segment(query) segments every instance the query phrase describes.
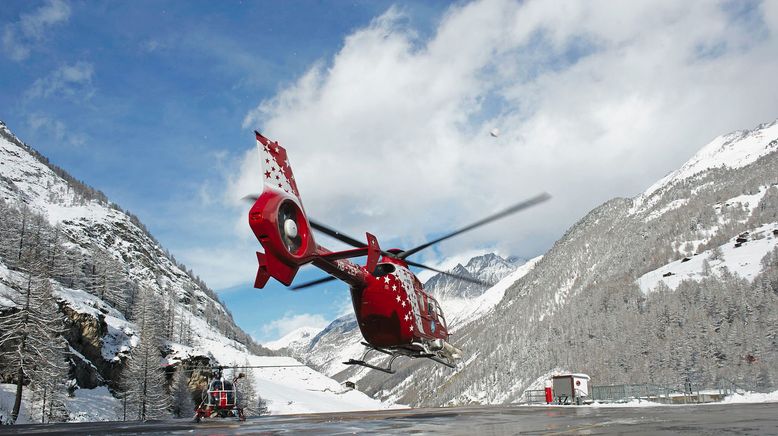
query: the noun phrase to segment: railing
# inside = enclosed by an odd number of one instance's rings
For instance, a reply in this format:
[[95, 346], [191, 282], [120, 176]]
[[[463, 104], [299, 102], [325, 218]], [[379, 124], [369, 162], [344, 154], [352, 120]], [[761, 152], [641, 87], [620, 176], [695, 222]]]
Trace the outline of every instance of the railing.
[[524, 401], [528, 404], [546, 404], [545, 390], [528, 390], [524, 392]]
[[[615, 403], [622, 403], [632, 401], [647, 401], [666, 404], [685, 404], [706, 403], [720, 401], [726, 396], [735, 393], [741, 393], [752, 390], [728, 380], [722, 380], [713, 388], [705, 388], [686, 383], [681, 387], [670, 387], [647, 384], [630, 384], [595, 386], [591, 386], [589, 396], [585, 398], [586, 402]], [[545, 390], [526, 390], [520, 402], [526, 404], [546, 404]]]

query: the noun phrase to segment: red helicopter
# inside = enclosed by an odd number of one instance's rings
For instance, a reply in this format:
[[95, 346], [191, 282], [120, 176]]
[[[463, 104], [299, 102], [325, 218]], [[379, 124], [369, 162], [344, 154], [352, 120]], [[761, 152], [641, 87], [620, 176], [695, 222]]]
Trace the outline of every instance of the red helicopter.
[[221, 418], [236, 417], [241, 421], [245, 420], [244, 410], [242, 405], [238, 398], [238, 392], [236, 388], [237, 381], [245, 376], [241, 372], [231, 380], [224, 377], [223, 372], [224, 367], [216, 366], [212, 370], [212, 377], [208, 384], [207, 390], [203, 392], [201, 403], [195, 408], [195, 422], [200, 422], [202, 418], [212, 418], [217, 417]]
[[[408, 250], [394, 249], [382, 251], [375, 236], [366, 232], [366, 242], [362, 242], [307, 217], [301, 199], [285, 148], [255, 131], [263, 172], [263, 192], [258, 196], [250, 195], [243, 198], [254, 201], [248, 215], [250, 227], [264, 249], [264, 253], [256, 252], [259, 265], [254, 286], [262, 289], [271, 277], [290, 287], [299, 268], [310, 263], [331, 276], [291, 287], [296, 290], [338, 279], [349, 285], [356, 318], [367, 348], [360, 360], [351, 359], [343, 364], [362, 366], [393, 374], [392, 364], [397, 357], [427, 358], [452, 368], [462, 356], [462, 351], [449, 343], [448, 327], [442, 310], [435, 298], [425, 292], [420, 281], [409, 268], [416, 267], [487, 286], [491, 285], [469, 277], [459, 276], [412, 261], [408, 257], [440, 242], [547, 200], [550, 196], [544, 193], [448, 234]], [[349, 250], [334, 252], [316, 244], [313, 229], [354, 247]], [[365, 361], [372, 350], [392, 356], [386, 367], [375, 366]], [[367, 256], [364, 267], [354, 263], [347, 259]]]

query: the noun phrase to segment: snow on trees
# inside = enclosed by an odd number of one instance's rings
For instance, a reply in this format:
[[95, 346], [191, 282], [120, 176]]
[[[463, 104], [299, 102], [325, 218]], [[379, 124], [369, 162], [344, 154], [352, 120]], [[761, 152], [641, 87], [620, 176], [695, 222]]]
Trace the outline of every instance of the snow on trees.
[[145, 420], [167, 416], [170, 398], [167, 392], [164, 373], [161, 368], [162, 325], [158, 316], [159, 300], [150, 288], [142, 286], [133, 309], [134, 319], [138, 329], [139, 340], [138, 344], [132, 351], [123, 374], [122, 383], [126, 390], [124, 394], [129, 405], [128, 409], [137, 420]]
[[[62, 341], [58, 339], [63, 329], [62, 318], [51, 292], [51, 286], [48, 279], [40, 277], [40, 263], [26, 262], [27, 272], [27, 285], [14, 299], [17, 309], [8, 311], [0, 317], [0, 349], [5, 350], [2, 354], [3, 367], [15, 373], [14, 381], [17, 385], [16, 394], [11, 418], [13, 422], [18, 418], [21, 405], [23, 388], [25, 384], [33, 382], [32, 386], [45, 397], [47, 391], [50, 402], [60, 394], [65, 388], [65, 374], [62, 369], [64, 360], [64, 351]], [[49, 403], [53, 410], [55, 404]]]
[[192, 393], [189, 387], [189, 384], [192, 372], [180, 367], [175, 371], [171, 388], [171, 403], [173, 416], [180, 418], [193, 416], [195, 405], [192, 398]]

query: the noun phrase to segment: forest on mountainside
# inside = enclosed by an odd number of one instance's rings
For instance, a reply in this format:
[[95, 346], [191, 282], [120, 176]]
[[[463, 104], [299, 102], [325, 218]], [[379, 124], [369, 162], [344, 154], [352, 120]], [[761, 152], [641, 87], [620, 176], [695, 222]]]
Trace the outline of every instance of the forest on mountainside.
[[[527, 275], [510, 287], [494, 311], [460, 329], [451, 341], [465, 351], [464, 365], [455, 372], [420, 362], [407, 362], [391, 377], [369, 374], [359, 381], [363, 390], [378, 397], [416, 406], [521, 401], [524, 390], [554, 371], [587, 372], [596, 384], [647, 383], [679, 388], [688, 378], [697, 386], [709, 387], [730, 383], [761, 391], [778, 387], [778, 305], [777, 256], [774, 250], [751, 261], [759, 264], [760, 275], [747, 281], [734, 270], [708, 268], [700, 281], [686, 281], [674, 290], [660, 288], [646, 294], [636, 284], [637, 278], [664, 265], [697, 255], [709, 257], [712, 264], [721, 247], [732, 243], [734, 256], [763, 239], [775, 240], [778, 221], [778, 153], [770, 153], [742, 168], [714, 167], [661, 188], [647, 198], [615, 199], [598, 206], [570, 228]], [[733, 248], [741, 234], [746, 239], [741, 248]]]

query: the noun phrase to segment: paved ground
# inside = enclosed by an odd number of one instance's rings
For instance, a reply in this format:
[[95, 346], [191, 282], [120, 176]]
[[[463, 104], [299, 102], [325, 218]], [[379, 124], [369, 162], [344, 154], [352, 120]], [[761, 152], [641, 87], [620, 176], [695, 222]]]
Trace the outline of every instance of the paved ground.
[[230, 420], [212, 421], [197, 424], [184, 420], [176, 420], [140, 423], [91, 423], [0, 427], [1, 434], [185, 434], [202, 435], [225, 434], [311, 434], [430, 434], [487, 436], [492, 435], [535, 434], [683, 434], [706, 435], [731, 434], [745, 435], [778, 434], [778, 403], [758, 404], [706, 405], [642, 407], [561, 407], [491, 406], [458, 408], [398, 410], [325, 414], [272, 416], [250, 419], [242, 423]]

